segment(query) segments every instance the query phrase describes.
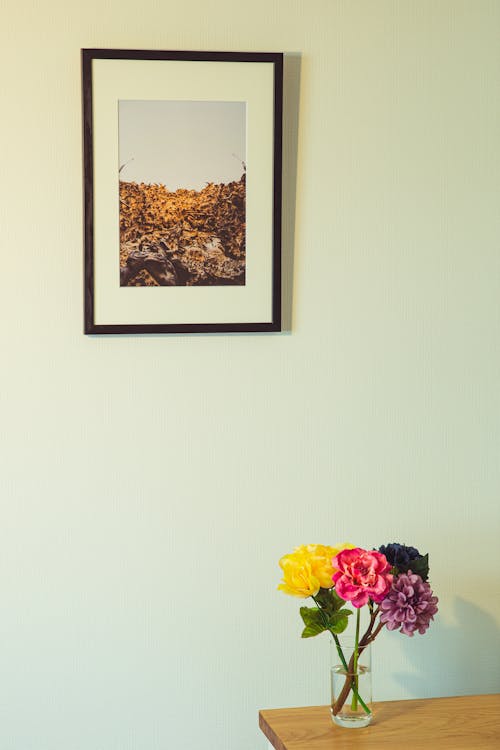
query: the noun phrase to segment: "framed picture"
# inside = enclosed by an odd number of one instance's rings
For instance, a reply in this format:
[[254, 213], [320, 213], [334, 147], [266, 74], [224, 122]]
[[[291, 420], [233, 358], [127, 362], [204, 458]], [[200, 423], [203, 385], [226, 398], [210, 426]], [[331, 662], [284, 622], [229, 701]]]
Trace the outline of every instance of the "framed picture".
[[82, 49], [85, 235], [85, 334], [240, 332], [281, 331], [281, 201], [283, 57], [281, 53], [208, 52]]

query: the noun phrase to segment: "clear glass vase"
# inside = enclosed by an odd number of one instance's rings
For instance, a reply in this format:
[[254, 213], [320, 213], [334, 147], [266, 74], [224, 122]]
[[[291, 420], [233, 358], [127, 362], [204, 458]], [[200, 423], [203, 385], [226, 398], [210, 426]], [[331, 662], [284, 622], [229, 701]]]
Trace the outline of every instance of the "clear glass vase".
[[352, 728], [361, 728], [367, 726], [372, 720], [371, 656], [371, 646], [360, 647], [358, 653], [357, 660], [355, 654], [354, 641], [345, 641], [339, 640], [341, 655], [335, 639], [331, 638], [331, 713], [333, 722], [341, 727]]

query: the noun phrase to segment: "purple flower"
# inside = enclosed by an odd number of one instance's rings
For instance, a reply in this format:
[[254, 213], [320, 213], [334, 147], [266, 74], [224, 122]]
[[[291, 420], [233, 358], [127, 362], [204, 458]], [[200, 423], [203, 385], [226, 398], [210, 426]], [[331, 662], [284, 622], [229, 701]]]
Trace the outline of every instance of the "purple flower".
[[396, 543], [390, 543], [379, 548], [379, 552], [384, 554], [389, 563], [395, 568], [395, 573], [407, 573], [410, 569], [415, 573], [421, 577], [423, 581], [427, 581], [429, 570], [428, 554], [422, 556], [418, 550], [414, 547]]
[[434, 596], [429, 584], [423, 581], [421, 577], [410, 570], [406, 574], [402, 574], [395, 578], [390, 591], [385, 599], [380, 604], [381, 612], [380, 621], [386, 624], [389, 631], [400, 629], [400, 632], [412, 637], [417, 630], [420, 634], [425, 633], [434, 615], [438, 610], [437, 604], [438, 598]]

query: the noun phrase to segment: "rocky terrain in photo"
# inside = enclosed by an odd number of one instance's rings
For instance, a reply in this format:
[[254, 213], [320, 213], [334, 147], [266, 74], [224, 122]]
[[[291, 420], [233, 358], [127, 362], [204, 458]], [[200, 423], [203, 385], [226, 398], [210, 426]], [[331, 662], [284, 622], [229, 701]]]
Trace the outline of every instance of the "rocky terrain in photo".
[[171, 192], [163, 185], [120, 181], [120, 285], [125, 286], [144, 286], [245, 285], [245, 173], [240, 180], [226, 184], [209, 183], [200, 191], [181, 189]]

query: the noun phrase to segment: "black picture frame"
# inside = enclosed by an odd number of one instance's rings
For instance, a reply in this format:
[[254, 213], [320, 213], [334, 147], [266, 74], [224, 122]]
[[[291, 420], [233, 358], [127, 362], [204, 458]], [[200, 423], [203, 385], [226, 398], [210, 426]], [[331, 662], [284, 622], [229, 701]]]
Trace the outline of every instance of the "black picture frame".
[[[95, 334], [276, 332], [281, 330], [281, 250], [283, 53], [233, 52], [81, 49], [82, 82], [84, 189], [84, 334]], [[129, 99], [143, 101], [240, 101], [245, 103], [247, 148], [243, 166], [245, 173], [245, 280], [235, 285], [211, 284], [161, 284], [154, 287], [120, 286], [120, 159], [118, 155], [118, 102]]]

